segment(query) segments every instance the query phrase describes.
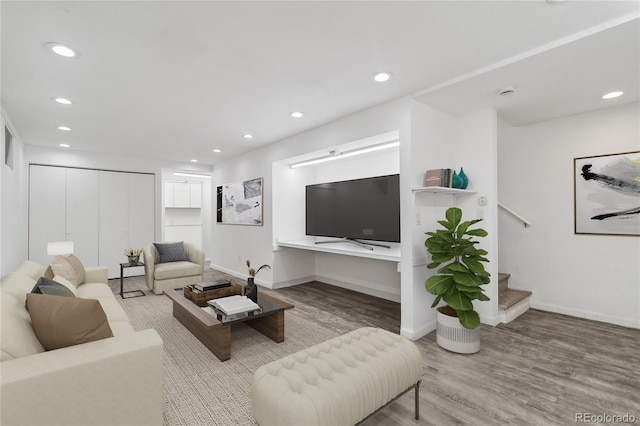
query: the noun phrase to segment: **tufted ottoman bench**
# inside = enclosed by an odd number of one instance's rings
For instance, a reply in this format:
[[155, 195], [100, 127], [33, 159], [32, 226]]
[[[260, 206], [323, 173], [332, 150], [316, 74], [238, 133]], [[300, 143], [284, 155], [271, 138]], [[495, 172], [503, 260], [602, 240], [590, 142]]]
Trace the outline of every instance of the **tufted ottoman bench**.
[[251, 395], [254, 418], [262, 426], [353, 425], [365, 419], [386, 405], [413, 388], [415, 389], [415, 418], [419, 420], [419, 387], [422, 374], [422, 362], [420, 353], [414, 343], [401, 336], [381, 329], [365, 327], [353, 331], [259, 367], [254, 374]]

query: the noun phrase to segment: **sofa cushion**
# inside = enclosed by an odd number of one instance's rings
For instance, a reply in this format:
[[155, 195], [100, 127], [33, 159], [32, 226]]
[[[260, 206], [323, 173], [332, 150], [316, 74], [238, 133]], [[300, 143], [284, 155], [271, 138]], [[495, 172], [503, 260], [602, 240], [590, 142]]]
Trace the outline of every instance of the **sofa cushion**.
[[153, 243], [159, 254], [158, 263], [165, 263], [170, 262], [187, 261], [186, 256], [184, 250], [184, 246], [183, 242], [178, 242], [174, 243]]
[[157, 280], [162, 280], [202, 274], [202, 269], [201, 265], [186, 261], [176, 262], [157, 264], [154, 270], [154, 278]]
[[0, 283], [0, 290], [3, 296], [5, 294], [10, 294], [20, 299], [23, 307], [24, 305], [26, 294], [32, 290], [38, 278], [31, 278], [30, 276], [24, 275], [14, 271], [2, 279]]
[[106, 315], [109, 322], [116, 321], [130, 321], [128, 316], [122, 307], [113, 296], [108, 297], [101, 297], [97, 298], [101, 305]]
[[0, 324], [0, 361], [4, 361], [44, 352], [44, 348], [36, 336], [32, 326], [30, 317], [24, 306], [24, 296], [19, 298], [8, 293], [3, 293], [1, 297]]
[[68, 256], [56, 256], [50, 265], [55, 275], [61, 276], [77, 287], [85, 282], [85, 271], [84, 267], [80, 261], [75, 255], [72, 254]]
[[27, 276], [33, 279], [33, 280], [37, 280], [40, 276], [43, 276], [44, 270], [44, 266], [29, 260], [25, 260], [21, 264], [14, 272], [21, 275]]
[[135, 331], [131, 324], [127, 321], [109, 321], [109, 325], [115, 337], [131, 334], [136, 332]]
[[27, 304], [32, 323], [33, 329], [39, 341], [45, 349], [52, 350], [111, 337], [114, 337], [99, 300], [91, 299], [73, 298], [29, 293], [27, 297]]
[[77, 287], [78, 297], [99, 299], [102, 298], [114, 298], [113, 292], [110, 287], [106, 284], [102, 283], [86, 283]]
[[76, 294], [68, 287], [59, 282], [45, 278], [46, 277], [41, 277], [36, 283], [31, 292], [35, 294], [40, 294], [55, 295], [65, 297], [76, 297]]

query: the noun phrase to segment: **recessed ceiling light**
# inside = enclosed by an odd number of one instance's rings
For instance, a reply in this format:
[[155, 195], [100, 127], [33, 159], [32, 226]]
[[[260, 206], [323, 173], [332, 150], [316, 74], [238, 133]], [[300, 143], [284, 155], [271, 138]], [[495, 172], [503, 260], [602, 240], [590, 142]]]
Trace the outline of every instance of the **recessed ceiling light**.
[[372, 77], [374, 81], [379, 82], [385, 82], [391, 79], [392, 78], [392, 74], [388, 72], [379, 72], [375, 74]]
[[611, 99], [616, 98], [623, 95], [625, 93], [621, 91], [612, 91], [614, 92], [610, 92], [602, 96], [602, 99]]
[[193, 163], [197, 163], [199, 161], [196, 159], [191, 159], [190, 161]]
[[219, 153], [222, 151], [219, 149], [213, 149], [213, 152], [215, 153]]
[[76, 54], [72, 49], [66, 46], [59, 43], [47, 43], [48, 47], [50, 47], [53, 52], [61, 56], [66, 57], [74, 57]]
[[253, 135], [249, 134], [244, 134], [242, 137], [246, 139], [252, 139], [253, 137]]
[[55, 101], [61, 104], [68, 105], [72, 104], [73, 103], [69, 100], [64, 98], [55, 98]]
[[60, 143], [59, 146], [65, 148], [69, 148], [71, 145], [64, 143]]
[[71, 129], [69, 127], [63, 126], [58, 126], [58, 129], [62, 131], [70, 131]]
[[304, 116], [304, 112], [300, 111], [294, 111], [290, 113], [290, 116], [294, 118], [300, 118]]

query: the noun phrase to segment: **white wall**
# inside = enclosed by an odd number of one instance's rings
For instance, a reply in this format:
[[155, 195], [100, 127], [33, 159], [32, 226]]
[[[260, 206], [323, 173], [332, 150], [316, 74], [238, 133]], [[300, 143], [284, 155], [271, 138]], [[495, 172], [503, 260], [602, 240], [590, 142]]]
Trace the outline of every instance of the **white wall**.
[[[24, 159], [24, 145], [3, 108], [0, 132], [1, 132], [1, 153], [0, 157], [1, 167], [0, 185], [1, 189], [0, 194], [1, 198], [0, 207], [0, 277], [9, 273], [17, 267], [27, 256], [28, 251], [27, 210], [28, 203], [26, 177], [26, 171]], [[6, 124], [13, 134], [13, 168], [9, 168], [4, 162], [5, 154], [4, 125]]]
[[639, 105], [635, 103], [520, 127], [510, 127], [502, 122], [499, 127], [498, 173], [500, 201], [532, 222], [534, 226], [527, 228], [503, 211], [499, 212], [500, 240], [500, 270], [512, 274], [509, 287], [532, 291], [531, 306], [535, 308], [633, 327], [640, 328], [640, 236], [574, 235], [574, 219], [573, 158], [640, 150]]
[[[294, 190], [302, 185], [297, 180], [299, 169], [292, 170], [279, 163], [290, 158], [397, 130], [402, 127], [408, 118], [408, 100], [400, 99], [353, 115], [297, 135], [285, 139], [214, 166], [212, 184], [212, 193], [220, 185], [231, 182], [246, 180], [263, 176], [264, 215], [263, 226], [230, 225], [214, 223], [212, 227], [213, 250], [212, 255], [212, 266], [216, 268], [240, 277], [246, 277], [245, 259], [250, 259], [253, 264], [270, 263], [275, 269], [261, 272], [256, 278], [257, 283], [271, 287], [275, 281], [305, 282], [305, 277], [313, 277], [315, 273], [315, 265], [311, 269], [309, 253], [298, 253], [284, 256], [282, 251], [273, 252], [275, 239], [274, 228], [280, 233], [289, 227], [283, 228], [273, 222], [274, 211], [273, 196], [277, 200], [287, 191], [281, 190], [285, 186]], [[297, 221], [305, 211], [297, 212], [293, 209], [285, 214]], [[308, 171], [310, 180], [314, 179], [313, 172]], [[274, 191], [274, 185], [278, 185], [279, 191]], [[224, 240], [224, 244], [217, 243]]]

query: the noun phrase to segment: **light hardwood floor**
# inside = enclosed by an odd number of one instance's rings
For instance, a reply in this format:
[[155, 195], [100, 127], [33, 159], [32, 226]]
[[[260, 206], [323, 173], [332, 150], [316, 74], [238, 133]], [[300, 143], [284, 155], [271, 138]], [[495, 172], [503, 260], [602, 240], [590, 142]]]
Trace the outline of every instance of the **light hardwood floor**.
[[[482, 340], [480, 353], [470, 355], [458, 355], [441, 349], [435, 342], [435, 332], [415, 341], [423, 356], [424, 376], [420, 392], [421, 420], [413, 420], [413, 392], [407, 394], [367, 421], [367, 425], [564, 425], [575, 424], [579, 415], [632, 415], [640, 424], [640, 330], [623, 327], [535, 310], [530, 310], [510, 323], [493, 327], [481, 325]], [[325, 318], [319, 312], [328, 311], [363, 326], [376, 326], [398, 333], [400, 328], [400, 304], [315, 282], [268, 292], [295, 304], [296, 310], [311, 319]], [[323, 327], [336, 327], [335, 323], [327, 320]]]

